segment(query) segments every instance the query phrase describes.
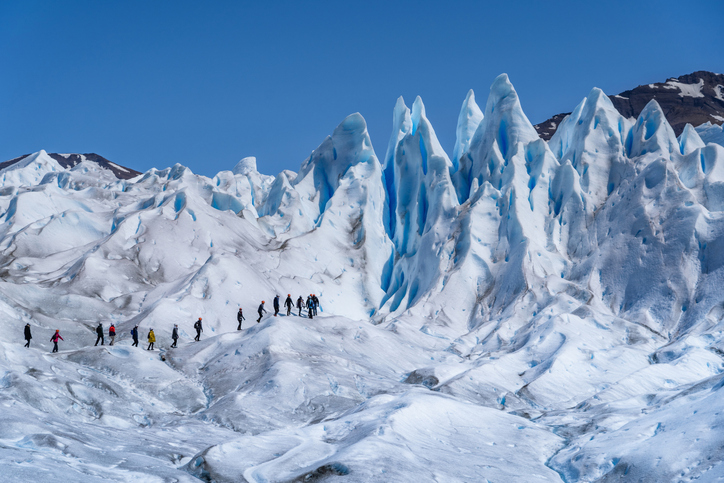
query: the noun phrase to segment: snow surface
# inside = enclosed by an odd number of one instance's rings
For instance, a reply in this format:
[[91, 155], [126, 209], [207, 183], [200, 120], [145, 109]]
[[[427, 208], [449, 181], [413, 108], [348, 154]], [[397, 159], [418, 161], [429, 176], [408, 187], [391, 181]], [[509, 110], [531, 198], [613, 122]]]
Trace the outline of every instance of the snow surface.
[[[82, 162], [67, 171], [42, 151], [0, 172], [0, 327], [0, 461], [5, 479], [16, 481], [217, 481], [222, 482], [365, 481], [713, 481], [723, 478], [724, 329], [724, 147], [713, 141], [721, 126], [687, 127], [677, 140], [655, 100], [633, 121], [620, 117], [604, 92], [595, 88], [563, 122], [548, 144], [539, 138], [506, 74], [494, 81], [484, 109], [479, 108], [471, 91], [463, 102], [453, 158], [441, 147], [419, 97], [409, 109], [401, 97], [393, 110], [393, 132], [384, 158], [377, 159], [362, 115], [350, 114], [302, 164], [299, 173], [260, 174], [253, 157], [209, 179], [178, 165], [121, 181], [93, 163]], [[318, 317], [254, 315], [259, 301], [315, 293], [322, 300]], [[116, 324], [116, 345], [93, 346], [97, 322]], [[22, 329], [28, 322], [34, 333], [30, 350], [22, 347]], [[57, 354], [50, 353], [54, 328], [64, 337]], [[156, 333], [157, 351], [144, 350], [149, 329]], [[180, 327], [179, 348], [169, 349], [173, 324]], [[130, 329], [139, 324], [140, 348], [131, 347]], [[196, 343], [192, 324], [203, 316], [204, 332]], [[236, 312], [241, 305], [247, 317], [237, 332]]]

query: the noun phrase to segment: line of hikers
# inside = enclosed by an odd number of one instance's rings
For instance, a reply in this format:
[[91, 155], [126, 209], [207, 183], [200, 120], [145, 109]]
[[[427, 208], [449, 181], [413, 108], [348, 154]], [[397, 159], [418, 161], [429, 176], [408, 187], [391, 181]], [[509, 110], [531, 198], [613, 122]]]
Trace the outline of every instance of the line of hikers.
[[[311, 294], [307, 297], [306, 304], [300, 295], [296, 302], [296, 306], [299, 310], [298, 315], [302, 317], [302, 310], [306, 308], [308, 318], [312, 319], [317, 313], [319, 306], [319, 299], [315, 294]], [[105, 340], [103, 325], [100, 321], [95, 331], [97, 335], [95, 346], [99, 343], [104, 346]], [[199, 341], [203, 330], [202, 319], [200, 316], [193, 326], [196, 331], [195, 341]], [[29, 348], [32, 337], [30, 324], [26, 323], [24, 330], [24, 336], [26, 343], [24, 347]], [[154, 350], [154, 345], [156, 341], [156, 335], [151, 327], [147, 336], [149, 345], [146, 350]], [[50, 340], [54, 345], [52, 352], [58, 352], [58, 340], [64, 340], [57, 329]], [[179, 337], [178, 324], [174, 324], [171, 337], [173, 341], [171, 348], [176, 348]], [[109, 345], [114, 345], [116, 334], [115, 326], [112, 322], [107, 332], [110, 340]], [[287, 316], [291, 315], [293, 304], [290, 293], [283, 304], [287, 309]], [[237, 330], [242, 330], [242, 323], [245, 319], [242, 308], [240, 306], [237, 316], [238, 325]], [[131, 331], [133, 341], [132, 346], [138, 347], [138, 326], [136, 325]], [[275, 318], [279, 313], [280, 309], [280, 296], [276, 295], [273, 302]], [[264, 307], [265, 301], [262, 301], [258, 309], [259, 316], [257, 323], [261, 321], [263, 314], [267, 312]]]
[[[302, 317], [302, 310], [306, 308], [308, 318], [312, 319], [315, 316], [317, 316], [317, 310], [319, 307], [319, 300], [316, 294], [309, 294], [305, 304], [303, 297], [300, 295], [296, 302], [296, 306], [298, 309], [298, 316]], [[287, 310], [287, 316], [291, 316], [291, 311], [295, 304], [293, 302], [290, 294], [289, 293], [284, 303]], [[275, 317], [280, 313], [280, 296], [277, 294], [273, 300], [274, 314]], [[258, 308], [258, 315], [257, 324], [261, 321], [263, 314], [267, 312], [264, 306], [266, 301], [262, 301]], [[237, 330], [241, 330], [241, 323], [243, 319], [242, 310], [240, 307], [237, 317], [239, 324]]]
[[[97, 346], [99, 342], [103, 346], [105, 342], [104, 331], [101, 321], [96, 328], [97, 339], [94, 345]], [[28, 322], [24, 328], [24, 336], [26, 343], [24, 347], [29, 348], [32, 337], [31, 327]], [[149, 344], [147, 350], [154, 350], [154, 345], [156, 341], [156, 335], [151, 327], [147, 337]], [[54, 343], [53, 353], [58, 352], [58, 341], [63, 339], [57, 328], [50, 341]], [[202, 319], [200, 316], [194, 325], [196, 333], [195, 341], [199, 341], [201, 332], [203, 332]], [[109, 345], [114, 345], [116, 334], [115, 326], [112, 322], [107, 333], [110, 340]], [[177, 347], [177, 340], [179, 339], [178, 324], [174, 324], [172, 335], [173, 343], [170, 347], [174, 348]], [[139, 342], [138, 337], [138, 327], [137, 325], [130, 331], [133, 341], [132, 346], [137, 347]]]

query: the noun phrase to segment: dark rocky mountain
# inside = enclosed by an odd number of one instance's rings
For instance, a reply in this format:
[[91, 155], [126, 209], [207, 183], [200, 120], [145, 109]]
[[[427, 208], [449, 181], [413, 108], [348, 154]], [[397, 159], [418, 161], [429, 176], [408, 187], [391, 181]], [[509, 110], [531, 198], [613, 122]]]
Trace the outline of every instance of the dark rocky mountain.
[[[650, 100], [655, 99], [660, 105], [677, 136], [681, 133], [687, 123], [695, 127], [708, 122], [721, 125], [724, 121], [724, 74], [717, 74], [705, 71], [698, 71], [678, 78], [669, 78], [666, 82], [643, 85], [609, 97], [618, 111], [625, 117], [637, 117]], [[552, 137], [561, 121], [570, 113], [561, 113], [535, 126], [540, 137], [547, 141]]]
[[534, 126], [536, 130], [541, 138], [547, 141], [551, 138], [556, 131], [562, 120], [571, 113], [570, 112], [553, 115], [553, 117], [542, 123], [538, 124]]
[[[114, 163], [103, 157], [95, 153], [75, 154], [70, 154], [48, 153], [48, 155], [58, 162], [62, 166], [69, 169], [84, 161], [88, 161], [96, 163], [100, 166], [111, 171], [118, 179], [130, 179], [141, 174], [140, 172]], [[31, 154], [27, 154], [8, 161], [0, 163], [0, 170], [19, 162]]]

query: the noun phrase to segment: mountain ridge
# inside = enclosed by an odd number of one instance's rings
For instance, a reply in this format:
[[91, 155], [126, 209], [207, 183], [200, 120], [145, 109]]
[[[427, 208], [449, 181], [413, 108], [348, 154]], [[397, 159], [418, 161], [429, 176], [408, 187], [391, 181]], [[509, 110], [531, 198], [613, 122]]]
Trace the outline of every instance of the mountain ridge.
[[[57, 161], [63, 168], [70, 169], [84, 161], [92, 162], [105, 169], [110, 171], [119, 179], [130, 179], [142, 174], [141, 172], [119, 165], [95, 153], [90, 153], [78, 154], [74, 153], [68, 154], [52, 153], [48, 153], [49, 156]], [[22, 161], [32, 155], [26, 154], [1, 163], [0, 164], [0, 170], [4, 169]]]
[[[697, 71], [690, 74], [670, 78], [662, 83], [645, 84], [609, 97], [620, 114], [626, 118], [637, 117], [648, 102], [654, 99], [658, 102], [677, 136], [681, 134], [687, 123], [697, 127], [708, 122], [720, 125], [724, 122], [724, 74], [718, 74], [706, 71]], [[570, 112], [556, 115], [534, 126], [542, 139], [549, 141], [562, 121]]]

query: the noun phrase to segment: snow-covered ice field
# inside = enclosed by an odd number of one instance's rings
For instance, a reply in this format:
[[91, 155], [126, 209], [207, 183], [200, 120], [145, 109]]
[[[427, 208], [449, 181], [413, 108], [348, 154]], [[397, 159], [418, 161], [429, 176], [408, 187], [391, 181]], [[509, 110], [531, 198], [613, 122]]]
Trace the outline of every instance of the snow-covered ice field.
[[[687, 127], [677, 140], [655, 100], [635, 119], [623, 119], [600, 90], [593, 89], [547, 143], [538, 137], [506, 75], [499, 76], [482, 110], [471, 91], [463, 103], [452, 158], [441, 147], [419, 97], [409, 109], [400, 98], [393, 111], [393, 132], [384, 158], [377, 158], [361, 115], [349, 115], [302, 165], [299, 173], [260, 174], [252, 157], [210, 179], [178, 165], [124, 181], [90, 161], [65, 170], [43, 150], [0, 172], [0, 466], [3, 481], [356, 482], [719, 481], [724, 475], [724, 255], [724, 150], [711, 126]], [[256, 324], [256, 308], [263, 299], [271, 312], [273, 295], [306, 296], [318, 294], [322, 308], [316, 318], [267, 314]], [[117, 327], [116, 345], [93, 346], [97, 322]], [[23, 347], [23, 328], [29, 322], [33, 335], [30, 350]], [[57, 354], [50, 353], [55, 328], [64, 338]], [[172, 325], [180, 326], [179, 348], [170, 349]], [[205, 330], [197, 343], [192, 325], [201, 316]], [[156, 351], [146, 351], [146, 334], [154, 328]], [[130, 329], [139, 325], [140, 347], [131, 347]], [[237, 332], [236, 312], [241, 305], [247, 319]]]

